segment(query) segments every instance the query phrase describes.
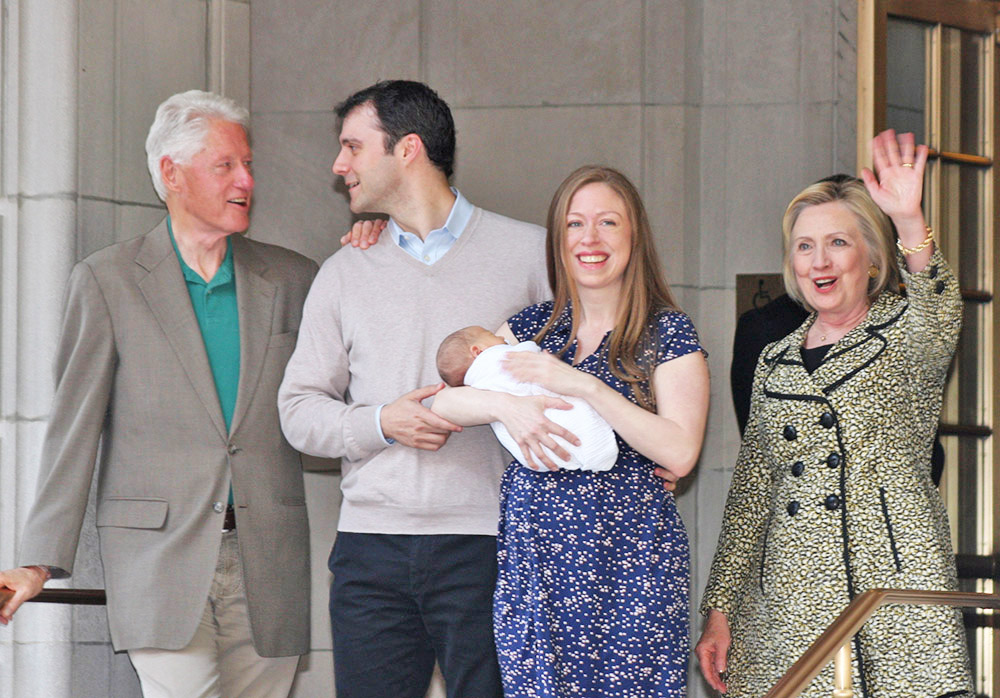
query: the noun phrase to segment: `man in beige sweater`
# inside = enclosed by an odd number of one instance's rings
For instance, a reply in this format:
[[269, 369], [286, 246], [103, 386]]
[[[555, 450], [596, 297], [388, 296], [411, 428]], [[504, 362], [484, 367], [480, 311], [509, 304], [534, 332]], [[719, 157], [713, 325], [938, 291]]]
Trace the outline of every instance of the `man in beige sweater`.
[[520, 308], [549, 298], [541, 228], [479, 209], [449, 185], [455, 150], [454, 127], [449, 107], [427, 85], [406, 81], [381, 82], [355, 94], [338, 107], [341, 149], [332, 170], [347, 184], [352, 211], [388, 213], [391, 221], [378, 243], [366, 251], [346, 246], [325, 262], [309, 294], [296, 347], [278, 395], [282, 426], [290, 443], [306, 453], [342, 458], [344, 499], [330, 568], [334, 575], [330, 601], [338, 698], [423, 697], [436, 659], [441, 666], [450, 696], [501, 696], [492, 632], [491, 601], [496, 572], [495, 551], [499, 482], [506, 458], [488, 426], [461, 429], [433, 413], [421, 403], [441, 389], [434, 362], [438, 343], [454, 329], [474, 323], [496, 328]]

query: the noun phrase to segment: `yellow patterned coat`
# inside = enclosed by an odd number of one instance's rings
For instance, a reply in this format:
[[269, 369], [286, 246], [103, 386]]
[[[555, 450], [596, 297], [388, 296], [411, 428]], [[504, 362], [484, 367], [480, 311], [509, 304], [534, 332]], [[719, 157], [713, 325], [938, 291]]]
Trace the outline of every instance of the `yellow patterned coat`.
[[[701, 610], [718, 609], [729, 617], [733, 642], [728, 661], [729, 697], [763, 696], [858, 593], [874, 588], [956, 589], [956, 574], [944, 504], [930, 478], [930, 456], [942, 400], [942, 389], [961, 326], [961, 301], [955, 276], [937, 251], [923, 271], [905, 275], [907, 298], [886, 291], [876, 299], [863, 322], [830, 348], [822, 364], [810, 375], [803, 366], [800, 349], [815, 314], [793, 333], [764, 349], [755, 374], [750, 416], [727, 501], [721, 534]], [[854, 642], [855, 696], [870, 698], [965, 696], [972, 689], [960, 613], [939, 607], [888, 606], [874, 614]], [[827, 667], [802, 695], [830, 697], [833, 685], [832, 667]]]

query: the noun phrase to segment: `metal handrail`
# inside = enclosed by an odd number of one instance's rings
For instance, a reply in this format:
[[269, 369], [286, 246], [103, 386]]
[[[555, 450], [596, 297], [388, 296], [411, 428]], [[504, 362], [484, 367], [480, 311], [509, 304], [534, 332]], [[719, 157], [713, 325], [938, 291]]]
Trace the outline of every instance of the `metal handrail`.
[[[27, 601], [41, 603], [58, 603], [78, 605], [106, 605], [106, 595], [104, 589], [43, 589], [39, 594]], [[0, 607], [15, 594], [10, 588], [0, 587]]]
[[941, 605], [955, 607], [1000, 608], [1000, 595], [980, 593], [940, 591], [888, 589], [873, 589], [858, 595], [826, 630], [817, 638], [802, 656], [767, 693], [765, 698], [794, 698], [801, 693], [878, 608], [885, 604]]

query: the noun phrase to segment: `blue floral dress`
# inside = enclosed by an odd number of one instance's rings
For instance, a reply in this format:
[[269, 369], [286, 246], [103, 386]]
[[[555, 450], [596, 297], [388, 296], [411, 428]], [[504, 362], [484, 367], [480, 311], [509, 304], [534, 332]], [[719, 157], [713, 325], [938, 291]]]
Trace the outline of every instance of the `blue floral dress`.
[[[498, 542], [499, 575], [494, 600], [495, 636], [506, 698], [648, 698], [685, 696], [689, 641], [689, 548], [687, 535], [672, 494], [665, 491], [653, 471], [655, 465], [617, 437], [620, 455], [613, 469], [603, 472], [572, 470], [534, 472], [513, 461], [505, 471], [501, 488], [501, 514]], [[690, 319], [679, 311], [663, 310], [656, 316], [656, 365], [702, 349]], [[526, 308], [508, 321], [518, 340], [531, 339], [553, 313], [551, 301]], [[596, 376], [634, 402], [629, 386], [611, 374], [605, 355], [606, 335], [598, 350], [575, 367]], [[539, 344], [553, 353], [563, 346], [572, 328], [569, 308]], [[561, 358], [571, 364], [576, 350], [575, 341]]]

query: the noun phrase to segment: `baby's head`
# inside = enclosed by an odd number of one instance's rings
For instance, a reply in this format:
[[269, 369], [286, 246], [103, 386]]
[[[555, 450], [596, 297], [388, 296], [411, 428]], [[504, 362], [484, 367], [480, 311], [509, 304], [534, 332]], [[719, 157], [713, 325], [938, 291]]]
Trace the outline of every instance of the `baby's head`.
[[449, 386], [456, 387], [463, 385], [466, 373], [473, 361], [484, 349], [504, 343], [502, 338], [479, 326], [470, 326], [454, 332], [446, 337], [439, 346], [436, 358], [436, 363], [440, 376]]

